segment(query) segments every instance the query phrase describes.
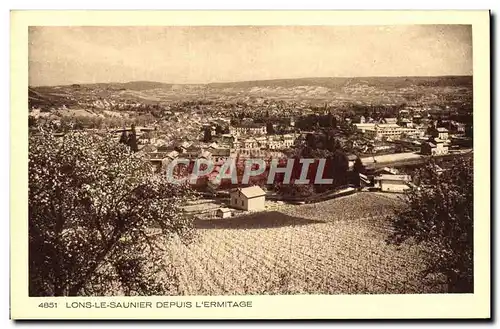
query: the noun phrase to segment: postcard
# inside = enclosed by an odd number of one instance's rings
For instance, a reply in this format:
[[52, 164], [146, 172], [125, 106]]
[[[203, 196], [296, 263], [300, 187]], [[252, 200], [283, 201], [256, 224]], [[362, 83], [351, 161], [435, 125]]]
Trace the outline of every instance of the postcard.
[[486, 319], [490, 318], [490, 11], [32, 11], [11, 11], [11, 319]]

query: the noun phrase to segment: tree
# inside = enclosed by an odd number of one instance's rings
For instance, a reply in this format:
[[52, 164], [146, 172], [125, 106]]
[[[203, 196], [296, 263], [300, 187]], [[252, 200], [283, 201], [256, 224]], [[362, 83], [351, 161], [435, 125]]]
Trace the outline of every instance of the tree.
[[270, 135], [274, 135], [275, 133], [274, 127], [272, 123], [273, 122], [267, 122], [266, 125], [267, 134]]
[[353, 165], [353, 180], [356, 187], [360, 187], [360, 174], [365, 174], [366, 172], [366, 168], [362, 162], [359, 156], [358, 157], [357, 156]]
[[333, 116], [332, 114], [330, 121], [330, 125], [332, 128], [336, 128], [338, 123], [337, 124], [337, 120], [336, 116]]
[[293, 183], [289, 184], [283, 184], [279, 185], [278, 191], [278, 195], [279, 194], [286, 197], [299, 198], [306, 198], [312, 196], [314, 193], [314, 189], [312, 184], [296, 184]]
[[434, 137], [438, 135], [438, 133], [436, 127], [435, 122], [428, 126], [428, 127], [426, 131], [426, 134], [431, 136], [435, 136]]
[[132, 124], [131, 129], [131, 133], [129, 134], [127, 143], [130, 148], [133, 152], [137, 152], [138, 150], [137, 138], [136, 133], [135, 126], [136, 125]]
[[308, 147], [312, 149], [316, 149], [316, 139], [314, 135], [310, 133], [309, 132], [306, 136], [306, 143], [307, 147]]
[[473, 138], [473, 125], [471, 124], [467, 124], [465, 128], [465, 135], [466, 137]]
[[211, 127], [205, 127], [204, 130], [204, 134], [203, 141], [207, 143], [212, 141], [211, 131]]
[[333, 154], [331, 158], [332, 175], [334, 182], [333, 184], [337, 187], [342, 186], [347, 184], [348, 178], [349, 161], [347, 156], [344, 152], [339, 149], [337, 149]]
[[119, 142], [125, 145], [129, 144], [128, 143], [128, 136], [127, 132], [125, 128], [123, 128], [123, 130], [121, 134]]
[[35, 117], [31, 115], [29, 115], [28, 118], [28, 127], [36, 127], [38, 124], [38, 119]]
[[161, 250], [171, 236], [186, 241], [194, 230], [192, 220], [182, 217], [180, 205], [192, 195], [190, 189], [184, 185], [177, 185], [167, 181], [165, 176], [153, 176], [152, 165], [138, 153], [133, 153], [124, 145], [114, 142], [111, 136], [100, 136], [82, 132], [69, 132], [59, 139], [48, 133], [30, 136], [29, 149], [29, 296], [63, 296], [120, 294], [131, 295], [152, 295], [174, 293], [177, 285], [175, 276], [165, 261], [169, 250]]
[[415, 177], [418, 188], [411, 189], [405, 196], [406, 208], [396, 212], [391, 219], [394, 229], [393, 234], [389, 237], [388, 242], [398, 244], [410, 239], [424, 246], [426, 263], [425, 276], [429, 274], [440, 275], [446, 278], [448, 292], [454, 292], [469, 293], [473, 292], [473, 158], [457, 158], [453, 160], [449, 169], [443, 172], [439, 171], [433, 162], [429, 162], [424, 168], [417, 171]]
[[216, 128], [216, 135], [222, 135], [224, 130], [223, 131], [223, 127], [221, 125], [217, 125]]

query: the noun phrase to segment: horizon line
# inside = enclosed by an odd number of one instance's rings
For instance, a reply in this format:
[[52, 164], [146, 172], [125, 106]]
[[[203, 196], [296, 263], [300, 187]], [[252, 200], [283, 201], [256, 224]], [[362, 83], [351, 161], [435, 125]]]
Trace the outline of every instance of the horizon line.
[[256, 80], [220, 81], [216, 82], [192, 83], [181, 83], [167, 82], [148, 80], [132, 80], [120, 82], [115, 81], [105, 82], [87, 82], [50, 85], [28, 85], [28, 87], [62, 87], [74, 85], [84, 85], [107, 84], [117, 84], [140, 83], [138, 82], [147, 83], [153, 83], [169, 85], [203, 85], [226, 84], [248, 83], [253, 82], [280, 81], [278, 80], [294, 80], [317, 79], [352, 79], [375, 78], [432, 78], [455, 77], [473, 77], [473, 74], [449, 74], [447, 75], [404, 75], [382, 76], [384, 75], [376, 76], [320, 76], [288, 78], [279, 78]]

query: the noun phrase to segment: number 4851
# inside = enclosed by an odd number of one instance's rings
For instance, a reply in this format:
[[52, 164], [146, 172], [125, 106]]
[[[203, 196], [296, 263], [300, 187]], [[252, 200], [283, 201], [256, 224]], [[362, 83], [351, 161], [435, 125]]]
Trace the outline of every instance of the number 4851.
[[55, 302], [43, 302], [38, 305], [39, 308], [57, 308], [57, 303]]

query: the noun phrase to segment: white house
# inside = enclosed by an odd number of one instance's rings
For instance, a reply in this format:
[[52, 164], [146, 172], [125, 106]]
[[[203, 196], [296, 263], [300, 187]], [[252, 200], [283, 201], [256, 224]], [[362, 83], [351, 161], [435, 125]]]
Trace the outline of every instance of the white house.
[[248, 123], [244, 123], [244, 124], [236, 126], [232, 126], [228, 129], [230, 129], [230, 134], [237, 136], [240, 135], [254, 134], [255, 135], [265, 135], [267, 132], [267, 128], [265, 124]]
[[222, 218], [227, 218], [232, 216], [232, 214], [231, 209], [227, 208], [219, 208], [216, 212], [217, 217]]
[[293, 146], [295, 142], [295, 136], [291, 134], [286, 134], [282, 136], [283, 142], [285, 148], [288, 148]]
[[430, 140], [426, 142], [421, 145], [421, 154], [428, 155], [445, 155], [449, 153], [448, 147], [444, 144], [442, 140], [436, 139], [432, 140]]
[[258, 141], [254, 138], [248, 138], [244, 140], [243, 140], [241, 144], [242, 148], [249, 149], [258, 148], [259, 146], [259, 145]]
[[394, 137], [401, 137], [402, 134], [411, 135], [418, 135], [419, 133], [416, 128], [412, 128], [402, 127], [397, 124], [389, 123], [382, 123], [378, 124], [375, 124], [373, 128], [365, 127], [363, 128], [365, 133], [371, 138]]
[[253, 186], [249, 187], [234, 189], [230, 194], [230, 206], [234, 208], [241, 209], [249, 211], [257, 211], [265, 209], [265, 191], [258, 186]]
[[387, 175], [383, 174], [374, 178], [375, 182], [375, 187], [379, 187], [382, 192], [391, 192], [400, 193], [410, 188], [411, 177], [408, 175]]
[[442, 140], [447, 140], [448, 138], [448, 129], [447, 129], [443, 127], [439, 127], [438, 129], [437, 127], [437, 137]]

